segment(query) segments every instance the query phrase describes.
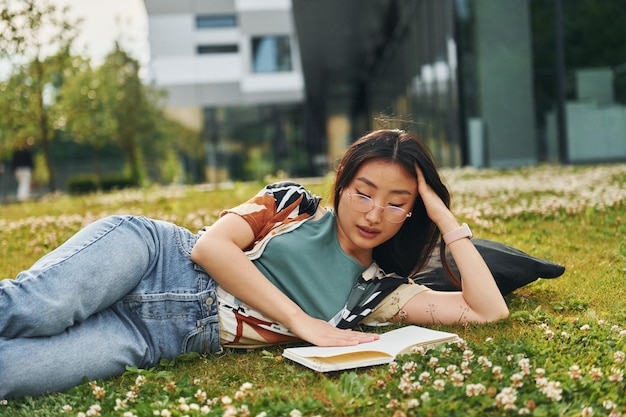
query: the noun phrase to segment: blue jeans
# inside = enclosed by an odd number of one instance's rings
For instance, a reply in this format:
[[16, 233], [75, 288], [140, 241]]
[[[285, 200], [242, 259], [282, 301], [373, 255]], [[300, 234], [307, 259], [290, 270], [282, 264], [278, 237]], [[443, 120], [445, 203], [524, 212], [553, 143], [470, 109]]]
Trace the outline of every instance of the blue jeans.
[[140, 217], [112, 216], [93, 223], [79, 232], [62, 245], [39, 260], [29, 270], [21, 272], [15, 279], [0, 280], [0, 399], [60, 391], [81, 383], [85, 377], [91, 380], [122, 374], [127, 365], [143, 368], [154, 366], [163, 358], [170, 359], [187, 352], [221, 353], [217, 309], [216, 282], [191, 260], [190, 252], [198, 236], [173, 224]]

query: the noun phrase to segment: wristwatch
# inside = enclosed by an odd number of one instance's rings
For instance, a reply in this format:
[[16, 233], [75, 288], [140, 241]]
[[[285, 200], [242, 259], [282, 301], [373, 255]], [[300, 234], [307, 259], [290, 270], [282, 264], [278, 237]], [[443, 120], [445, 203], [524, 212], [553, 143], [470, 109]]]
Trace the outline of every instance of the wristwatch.
[[472, 239], [473, 235], [469, 227], [465, 222], [460, 227], [456, 229], [443, 234], [443, 239], [447, 246], [460, 239], [467, 238]]

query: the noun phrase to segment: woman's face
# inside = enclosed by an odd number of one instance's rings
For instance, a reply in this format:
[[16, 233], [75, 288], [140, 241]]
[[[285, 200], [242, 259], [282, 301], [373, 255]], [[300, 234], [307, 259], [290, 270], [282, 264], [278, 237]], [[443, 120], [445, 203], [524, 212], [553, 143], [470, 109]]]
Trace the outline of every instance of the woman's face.
[[[391, 206], [400, 207], [408, 213], [412, 211], [414, 202], [417, 196], [417, 182], [404, 168], [397, 164], [379, 160], [375, 160], [362, 164], [351, 183], [345, 188], [341, 190], [337, 216], [338, 232], [339, 243], [343, 250], [363, 265], [369, 265], [372, 261], [372, 250], [395, 235], [403, 225], [404, 221], [396, 223], [388, 220], [384, 212], [383, 207]], [[360, 194], [371, 198], [375, 205], [370, 211], [365, 212], [355, 209], [351, 201], [351, 195], [354, 200], [354, 194]]]

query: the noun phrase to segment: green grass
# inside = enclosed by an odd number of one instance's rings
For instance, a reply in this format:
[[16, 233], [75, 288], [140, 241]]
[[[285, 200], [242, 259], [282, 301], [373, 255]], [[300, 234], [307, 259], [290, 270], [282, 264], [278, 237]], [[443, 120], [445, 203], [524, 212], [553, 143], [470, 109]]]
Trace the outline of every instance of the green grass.
[[[152, 370], [131, 369], [120, 377], [83, 384], [65, 393], [9, 401], [0, 406], [0, 416], [105, 415], [109, 416], [282, 415], [366, 416], [445, 415], [566, 415], [626, 415], [623, 351], [626, 347], [626, 164], [582, 167], [547, 166], [503, 171], [444, 170], [454, 196], [454, 208], [461, 220], [469, 222], [478, 237], [495, 240], [565, 265], [566, 273], [558, 279], [536, 281], [506, 297], [512, 314], [508, 320], [485, 326], [445, 326], [464, 338], [467, 344], [401, 357], [396, 367], [383, 366], [333, 374], [318, 374], [280, 358], [281, 348], [200, 357], [192, 355], [164, 363]], [[12, 277], [94, 219], [113, 213], [129, 213], [169, 220], [194, 230], [215, 220], [220, 210], [245, 200], [260, 188], [259, 184], [237, 184], [230, 190], [206, 191], [196, 187], [135, 190], [81, 197], [51, 196], [44, 201], [0, 206], [0, 277]], [[309, 187], [319, 194], [328, 197], [329, 179]], [[430, 382], [421, 375], [429, 371]], [[478, 395], [467, 395], [471, 387]], [[432, 366], [433, 356], [440, 364]], [[459, 372], [464, 367], [472, 373]]]

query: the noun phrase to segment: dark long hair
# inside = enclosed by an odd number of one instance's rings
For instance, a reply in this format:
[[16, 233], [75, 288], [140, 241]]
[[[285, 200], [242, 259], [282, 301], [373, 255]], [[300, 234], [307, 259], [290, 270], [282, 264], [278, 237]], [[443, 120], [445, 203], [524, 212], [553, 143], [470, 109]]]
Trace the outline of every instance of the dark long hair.
[[[351, 183], [360, 167], [370, 161], [379, 160], [399, 164], [417, 181], [416, 164], [420, 168], [427, 182], [442, 200], [446, 206], [450, 207], [450, 194], [440, 177], [437, 164], [430, 150], [418, 136], [399, 130], [377, 130], [365, 135], [351, 145], [344, 155], [337, 168], [335, 180], [333, 202], [337, 214], [341, 190]], [[412, 276], [424, 267], [441, 236], [437, 227], [429, 218], [422, 200], [419, 194], [414, 203], [411, 217], [407, 218], [396, 235], [373, 249], [373, 258], [383, 270], [405, 276]], [[447, 273], [451, 271], [445, 252], [445, 247], [442, 241], [440, 249], [442, 263]], [[458, 283], [455, 275], [450, 275], [451, 279]]]

